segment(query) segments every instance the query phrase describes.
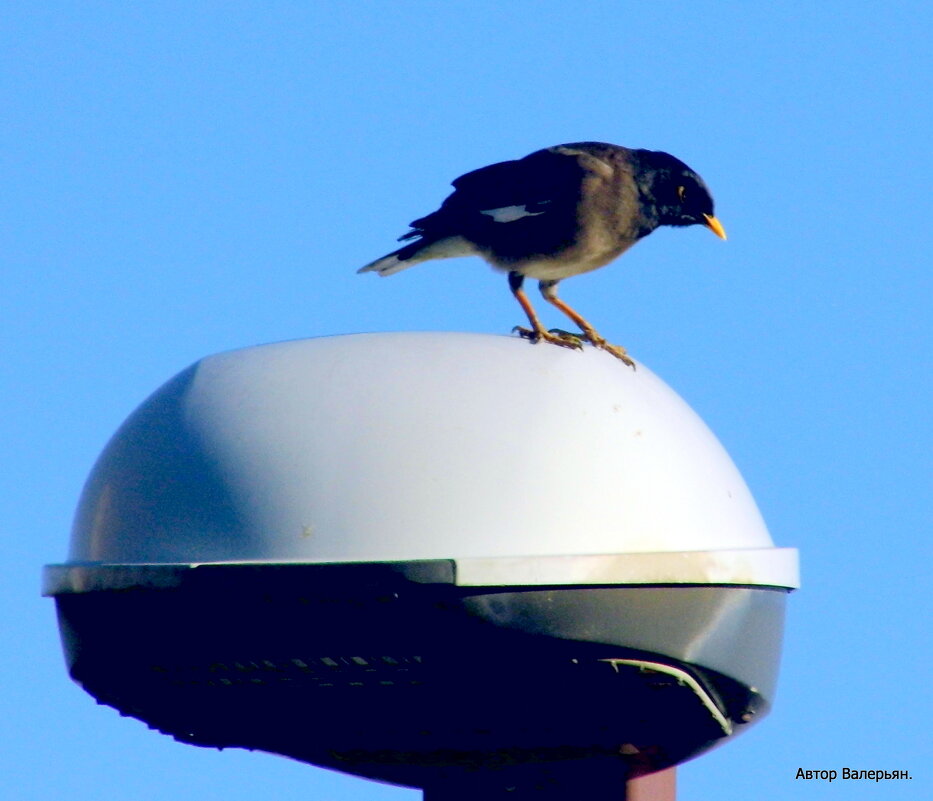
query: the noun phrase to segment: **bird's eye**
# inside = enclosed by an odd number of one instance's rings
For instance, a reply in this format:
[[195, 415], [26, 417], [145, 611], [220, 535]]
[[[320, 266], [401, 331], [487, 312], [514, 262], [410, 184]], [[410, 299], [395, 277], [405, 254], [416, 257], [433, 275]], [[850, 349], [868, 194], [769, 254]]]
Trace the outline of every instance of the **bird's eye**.
[[683, 202], [685, 198], [686, 191], [684, 185], [677, 186], [677, 194], [680, 201]]

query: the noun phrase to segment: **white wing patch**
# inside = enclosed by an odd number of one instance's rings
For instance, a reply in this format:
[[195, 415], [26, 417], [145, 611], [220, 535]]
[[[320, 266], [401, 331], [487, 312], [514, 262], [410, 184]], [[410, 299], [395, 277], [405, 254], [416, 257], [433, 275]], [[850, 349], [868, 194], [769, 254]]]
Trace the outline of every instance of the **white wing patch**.
[[545, 213], [545, 211], [539, 211], [535, 212], [529, 211], [526, 205], [514, 205], [504, 207], [480, 211], [481, 214], [492, 217], [495, 222], [500, 223], [505, 223], [512, 222], [530, 216], [537, 216]]

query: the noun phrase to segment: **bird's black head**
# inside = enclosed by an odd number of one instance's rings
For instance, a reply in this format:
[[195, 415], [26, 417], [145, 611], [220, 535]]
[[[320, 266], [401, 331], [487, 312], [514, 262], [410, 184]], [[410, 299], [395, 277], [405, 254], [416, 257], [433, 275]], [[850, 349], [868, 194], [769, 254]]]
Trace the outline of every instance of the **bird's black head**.
[[659, 151], [638, 150], [635, 177], [641, 192], [644, 214], [654, 225], [687, 226], [695, 224], [704, 225], [725, 240], [725, 231], [714, 215], [714, 202], [706, 185], [700, 176], [688, 166], [670, 154]]

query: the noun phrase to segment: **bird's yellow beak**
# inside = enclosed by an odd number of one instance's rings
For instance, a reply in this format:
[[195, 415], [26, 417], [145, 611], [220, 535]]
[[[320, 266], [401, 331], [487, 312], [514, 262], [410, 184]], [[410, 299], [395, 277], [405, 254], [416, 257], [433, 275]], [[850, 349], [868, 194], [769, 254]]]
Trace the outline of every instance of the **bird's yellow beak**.
[[714, 233], [723, 240], [727, 239], [726, 233], [722, 225], [716, 217], [708, 214], [702, 214], [706, 222], [706, 226]]

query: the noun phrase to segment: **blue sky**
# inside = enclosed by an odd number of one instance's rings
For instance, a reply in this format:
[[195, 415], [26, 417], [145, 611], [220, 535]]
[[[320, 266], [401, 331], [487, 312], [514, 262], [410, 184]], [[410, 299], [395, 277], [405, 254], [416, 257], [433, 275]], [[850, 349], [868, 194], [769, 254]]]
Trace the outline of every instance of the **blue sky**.
[[[701, 229], [660, 230], [608, 268], [563, 283], [561, 295], [666, 380], [713, 428], [747, 478], [778, 545], [800, 548], [805, 588], [791, 597], [778, 704], [768, 719], [734, 742], [681, 768], [679, 799], [916, 799], [930, 795], [930, 579], [931, 153], [930, 59], [933, 13], [923, 2], [550, 2], [247, 2], [31, 3], [12, 1], [0, 21], [0, 171], [2, 405], [4, 610], [0, 649], [8, 671], [0, 697], [0, 774], [9, 799], [129, 799], [416, 799], [416, 791], [371, 784], [268, 755], [182, 746], [92, 701], [64, 673], [51, 601], [37, 596], [41, 565], [64, 560], [71, 518], [84, 478], [110, 434], [155, 387], [204, 354], [265, 342], [359, 331], [448, 330], [505, 333], [522, 318], [501, 277], [473, 258], [427, 264], [387, 280], [354, 274], [357, 267], [392, 249], [394, 238], [446, 196], [449, 181], [465, 171], [553, 144], [591, 139], [671, 151], [704, 175], [730, 238], [725, 244]], [[912, 781], [832, 783], [794, 780], [797, 768], [910, 770]]]

